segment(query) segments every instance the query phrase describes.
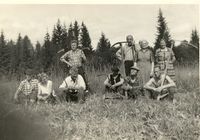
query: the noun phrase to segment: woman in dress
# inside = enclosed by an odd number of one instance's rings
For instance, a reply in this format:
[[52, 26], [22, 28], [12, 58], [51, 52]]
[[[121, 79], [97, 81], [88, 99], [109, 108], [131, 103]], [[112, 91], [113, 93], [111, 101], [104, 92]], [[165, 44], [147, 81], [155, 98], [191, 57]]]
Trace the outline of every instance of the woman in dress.
[[175, 56], [171, 48], [167, 48], [166, 46], [166, 42], [162, 39], [160, 42], [160, 48], [157, 49], [155, 53], [155, 65], [156, 65], [160, 66], [161, 70], [161, 71], [163, 74], [166, 68], [167, 65], [167, 74], [174, 82], [176, 81], [175, 76], [175, 71], [173, 63], [174, 63], [176, 59], [175, 60]]
[[145, 40], [143, 40], [139, 42], [140, 48], [139, 52], [138, 50], [138, 55], [137, 59], [138, 58], [137, 62], [138, 66], [140, 69], [139, 76], [139, 80], [141, 84], [142, 82], [143, 86], [149, 79], [149, 78], [153, 76], [154, 64], [154, 62], [153, 51], [151, 47], [150, 48], [148, 42]]

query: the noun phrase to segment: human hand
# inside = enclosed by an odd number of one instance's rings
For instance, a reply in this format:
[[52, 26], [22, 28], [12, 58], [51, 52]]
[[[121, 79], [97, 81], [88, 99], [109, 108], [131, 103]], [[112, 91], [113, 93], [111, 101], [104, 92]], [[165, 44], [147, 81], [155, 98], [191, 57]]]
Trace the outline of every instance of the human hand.
[[154, 73], [155, 72], [151, 71], [150, 76], [151, 79], [154, 75]]
[[111, 87], [110, 88], [114, 90], [115, 89], [115, 85], [111, 85]]

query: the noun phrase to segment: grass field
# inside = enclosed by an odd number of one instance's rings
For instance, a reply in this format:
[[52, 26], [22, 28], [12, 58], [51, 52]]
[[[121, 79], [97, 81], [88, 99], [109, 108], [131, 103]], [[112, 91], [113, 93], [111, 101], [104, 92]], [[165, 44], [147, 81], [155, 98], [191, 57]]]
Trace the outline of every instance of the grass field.
[[[0, 116], [0, 140], [34, 140], [38, 139], [45, 140], [45, 139], [60, 140], [140, 140], [200, 140], [200, 104], [199, 81], [199, 71], [197, 66], [192, 66], [188, 67], [176, 67], [176, 75], [178, 92], [175, 96], [175, 102], [173, 103], [166, 100], [162, 101], [157, 101], [148, 99], [142, 96], [135, 100], [103, 100], [102, 98], [103, 82], [106, 76], [104, 75], [96, 77], [106, 72], [88, 72], [91, 87], [95, 92], [95, 94], [88, 97], [86, 103], [82, 104], [74, 103], [66, 103], [54, 105], [54, 106], [45, 104], [43, 105], [32, 105], [28, 106], [16, 105], [12, 103], [12, 98], [19, 82], [14, 80], [10, 81], [1, 81], [0, 88], [1, 105]], [[55, 89], [60, 84], [63, 78], [53, 77]]]

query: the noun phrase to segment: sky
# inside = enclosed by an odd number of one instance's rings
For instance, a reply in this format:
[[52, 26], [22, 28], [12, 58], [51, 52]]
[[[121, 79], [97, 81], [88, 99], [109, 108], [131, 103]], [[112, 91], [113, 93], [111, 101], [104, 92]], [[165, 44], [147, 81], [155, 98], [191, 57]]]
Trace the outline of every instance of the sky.
[[28, 35], [34, 45], [38, 41], [42, 44], [47, 31], [52, 34], [53, 27], [56, 23], [59, 18], [62, 24], [65, 23], [67, 27], [76, 20], [81, 24], [82, 20], [86, 25], [89, 31], [92, 43], [93, 48], [96, 48], [97, 44], [102, 33], [104, 33], [111, 43], [112, 44], [119, 41], [124, 41], [127, 35], [132, 34], [136, 42], [143, 39], [147, 40], [151, 46], [152, 46], [155, 41], [156, 33], [157, 19], [159, 8], [161, 8], [163, 15], [166, 19], [169, 31], [173, 39], [178, 40], [189, 40], [191, 35], [192, 30], [196, 28], [199, 32], [199, 5], [189, 4], [164, 4], [160, 5], [156, 4], [147, 4], [140, 5], [142, 4], [116, 5], [90, 5], [76, 5], [62, 4], [47, 5], [43, 4], [37, 5], [38, 4], [26, 5], [4, 5], [0, 4], [0, 29], [4, 32], [6, 39], [13, 39], [15, 42], [20, 32], [22, 36]]

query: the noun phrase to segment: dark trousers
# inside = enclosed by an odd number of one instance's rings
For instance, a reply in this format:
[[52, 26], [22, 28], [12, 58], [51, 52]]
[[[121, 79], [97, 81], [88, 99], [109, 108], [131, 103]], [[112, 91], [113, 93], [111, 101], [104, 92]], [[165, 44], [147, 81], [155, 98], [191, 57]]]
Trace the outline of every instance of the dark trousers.
[[125, 72], [126, 76], [129, 76], [130, 74], [131, 67], [133, 66], [133, 61], [129, 60], [127, 60], [124, 62]]
[[88, 83], [88, 79], [84, 69], [81, 65], [79, 68], [78, 66], [78, 73], [82, 76], [84, 80], [86, 85], [86, 86], [87, 91], [89, 87]]
[[60, 102], [66, 101], [70, 102], [73, 101], [78, 102], [78, 101], [82, 102], [80, 101], [84, 102], [85, 100], [85, 91], [82, 89], [77, 90], [73, 90], [69, 89], [71, 90], [68, 89], [68, 90], [61, 92], [57, 95], [57, 101]]
[[111, 87], [105, 86], [105, 90], [106, 94], [108, 92], [114, 92], [115, 93], [120, 91], [120, 87], [122, 86], [118, 86], [114, 89], [109, 88]]

